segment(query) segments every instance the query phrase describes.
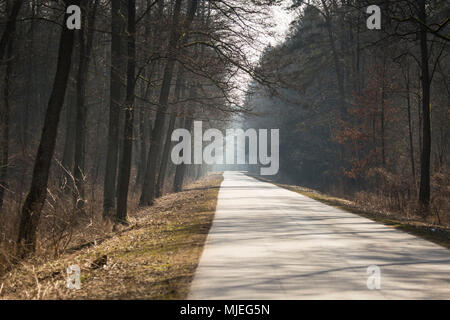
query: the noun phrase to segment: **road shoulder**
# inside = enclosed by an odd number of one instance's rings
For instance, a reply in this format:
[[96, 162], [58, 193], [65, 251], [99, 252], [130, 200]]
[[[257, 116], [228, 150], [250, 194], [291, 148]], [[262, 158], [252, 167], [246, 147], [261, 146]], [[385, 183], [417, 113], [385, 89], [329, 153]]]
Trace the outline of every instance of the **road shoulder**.
[[[25, 263], [0, 279], [0, 299], [182, 299], [186, 297], [214, 216], [220, 183], [223, 179], [221, 175], [214, 174], [186, 187], [183, 192], [170, 194], [158, 199], [153, 207], [140, 211], [138, 219], [128, 228], [110, 236], [105, 240], [72, 253], [42, 264], [29, 262]], [[70, 265], [78, 265], [81, 270], [81, 290], [66, 289], [66, 268]], [[106, 256], [106, 264], [94, 262]]]

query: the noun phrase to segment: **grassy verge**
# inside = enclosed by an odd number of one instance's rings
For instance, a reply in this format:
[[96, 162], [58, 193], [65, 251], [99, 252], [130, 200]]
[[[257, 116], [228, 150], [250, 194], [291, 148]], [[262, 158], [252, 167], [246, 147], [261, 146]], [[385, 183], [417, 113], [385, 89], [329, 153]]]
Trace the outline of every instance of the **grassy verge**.
[[334, 197], [321, 193], [317, 191], [299, 186], [282, 184], [259, 176], [251, 176], [261, 181], [272, 183], [283, 188], [293, 191], [323, 203], [364, 217], [377, 222], [417, 236], [450, 249], [450, 229], [439, 226], [430, 225], [420, 221], [406, 219], [401, 216], [372, 211], [354, 202], [344, 199]]
[[[209, 176], [187, 187], [184, 192], [169, 194], [157, 200], [154, 206], [140, 212], [132, 221], [131, 226], [93, 244], [82, 247], [57, 259], [41, 264], [34, 264], [29, 261], [19, 266], [9, 273], [0, 278], [0, 299], [182, 299], [186, 297], [214, 216], [219, 187], [223, 177], [219, 175], [209, 175]], [[66, 289], [66, 268], [70, 265], [78, 265], [81, 269], [81, 290]]]

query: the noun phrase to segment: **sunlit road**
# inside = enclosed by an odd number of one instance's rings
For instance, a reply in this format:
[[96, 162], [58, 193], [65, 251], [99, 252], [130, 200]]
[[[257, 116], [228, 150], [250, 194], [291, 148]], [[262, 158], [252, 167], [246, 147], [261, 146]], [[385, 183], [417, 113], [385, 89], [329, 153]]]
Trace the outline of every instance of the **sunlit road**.
[[[216, 215], [190, 291], [189, 299], [450, 299], [450, 251], [430, 242], [361, 217], [323, 204], [301, 195], [255, 179], [238, 172], [226, 172], [219, 193]], [[372, 276], [370, 286], [376, 286], [375, 275], [367, 273], [367, 268], [373, 264], [380, 268], [380, 289], [368, 290], [368, 277]]]

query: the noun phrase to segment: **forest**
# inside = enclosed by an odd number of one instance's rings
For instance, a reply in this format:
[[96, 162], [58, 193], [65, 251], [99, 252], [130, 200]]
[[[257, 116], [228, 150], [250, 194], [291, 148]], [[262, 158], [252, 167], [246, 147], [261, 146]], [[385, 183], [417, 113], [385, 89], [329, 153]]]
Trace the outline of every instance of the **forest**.
[[[448, 226], [450, 221], [449, 192], [449, 73], [449, 29], [448, 24], [450, 8], [449, 1], [293, 1], [293, 7], [303, 7], [302, 11], [292, 24], [289, 35], [282, 44], [267, 47], [260, 61], [259, 71], [278, 85], [275, 93], [253, 80], [245, 102], [258, 117], [248, 117], [247, 126], [255, 128], [280, 128], [280, 169], [279, 180], [287, 183], [305, 186], [354, 201], [372, 210], [383, 212], [397, 212], [407, 219], [415, 219]], [[377, 30], [367, 28], [365, 9], [370, 4], [378, 4], [381, 10], [381, 29]]]
[[[406, 217], [444, 226], [449, 226], [449, 97], [449, 2], [444, 0], [252, 0], [248, 1], [228, 0], [2, 0], [0, 4], [0, 97], [0, 264], [7, 265], [34, 255], [57, 256], [68, 248], [106, 232], [118, 230], [128, 225], [128, 214], [154, 205], [155, 200], [165, 194], [182, 191], [184, 185], [206, 175], [212, 167], [199, 164], [174, 164], [170, 161], [171, 135], [176, 128], [192, 130], [194, 121], [203, 121], [203, 127], [222, 130], [238, 120], [245, 128], [280, 129], [280, 168], [276, 179], [356, 201], [377, 210], [399, 212]], [[260, 40], [271, 35], [271, 7], [280, 5], [294, 16], [286, 39], [273, 45]], [[81, 8], [81, 29], [72, 30], [65, 26], [69, 15], [66, 9], [73, 4]], [[381, 9], [381, 29], [367, 29], [368, 5], [378, 5]]]
[[[233, 80], [237, 73], [246, 74], [260, 81], [255, 63], [250, 61], [246, 49], [273, 1], [252, 1], [247, 4], [236, 1], [175, 1], [115, 0], [73, 1], [1, 1], [2, 28], [0, 50], [2, 65], [0, 235], [2, 261], [9, 262], [35, 254], [56, 256], [69, 246], [106, 230], [128, 224], [127, 213], [152, 205], [155, 199], [168, 192], [181, 191], [184, 182], [194, 180], [205, 174], [207, 167], [200, 165], [175, 165], [170, 162], [171, 132], [176, 128], [192, 129], [193, 120], [203, 120], [206, 126], [220, 127], [235, 114], [246, 109], [236, 98], [246, 89]], [[73, 30], [65, 26], [69, 16], [67, 8], [74, 5], [81, 9], [81, 29]]]

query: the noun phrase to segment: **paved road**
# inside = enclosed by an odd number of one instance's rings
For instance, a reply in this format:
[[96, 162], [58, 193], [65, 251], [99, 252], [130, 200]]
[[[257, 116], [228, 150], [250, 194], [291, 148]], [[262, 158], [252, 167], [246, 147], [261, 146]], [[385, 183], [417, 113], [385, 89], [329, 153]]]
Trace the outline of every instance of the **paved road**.
[[[219, 193], [215, 218], [191, 288], [189, 299], [450, 299], [450, 250], [416, 237], [361, 217], [326, 205], [301, 195], [255, 179], [238, 172], [226, 172]], [[369, 290], [367, 286], [367, 267], [377, 265], [381, 270], [380, 289]], [[377, 283], [369, 281], [373, 286]]]

